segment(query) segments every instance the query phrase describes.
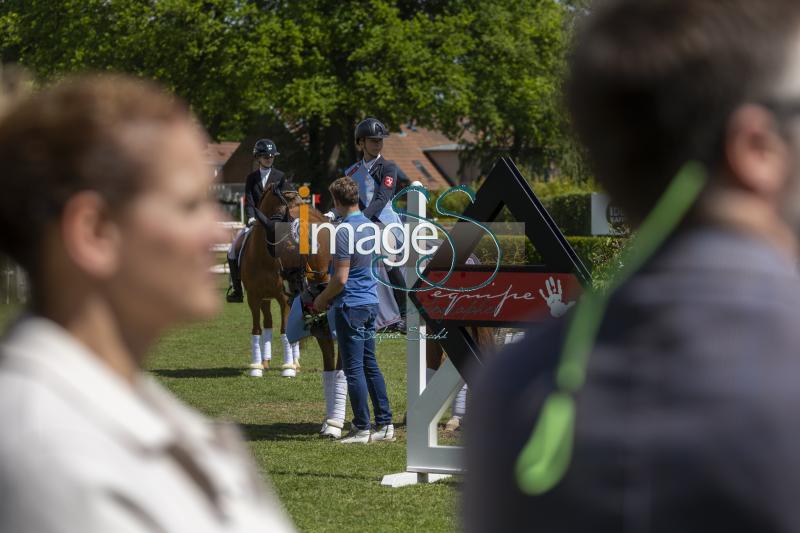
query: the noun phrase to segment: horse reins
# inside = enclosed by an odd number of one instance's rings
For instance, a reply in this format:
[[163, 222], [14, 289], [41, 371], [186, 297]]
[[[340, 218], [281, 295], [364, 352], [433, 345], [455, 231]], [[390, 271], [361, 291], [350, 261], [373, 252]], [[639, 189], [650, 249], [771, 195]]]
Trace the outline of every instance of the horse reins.
[[[299, 276], [301, 279], [300, 293], [307, 287], [309, 274], [313, 274], [315, 278], [324, 278], [327, 274], [327, 272], [313, 270], [308, 261], [307, 255], [301, 255], [302, 259], [302, 266], [287, 269], [283, 266], [282, 261], [277, 251], [277, 246], [292, 235], [288, 230], [285, 235], [277, 239], [274, 237], [275, 231], [275, 223], [280, 222], [290, 224], [295, 220], [291, 215], [291, 207], [283, 193], [284, 178], [272, 186], [271, 193], [277, 197], [284, 205], [284, 213], [271, 215], [268, 219], [273, 224], [266, 224], [265, 239], [268, 252], [278, 263], [280, 270], [280, 274], [284, 281], [288, 281], [294, 276]], [[284, 288], [284, 292], [290, 297], [295, 295], [289, 294]], [[272, 233], [272, 241], [269, 234]], [[264, 219], [268, 218], [264, 215]]]

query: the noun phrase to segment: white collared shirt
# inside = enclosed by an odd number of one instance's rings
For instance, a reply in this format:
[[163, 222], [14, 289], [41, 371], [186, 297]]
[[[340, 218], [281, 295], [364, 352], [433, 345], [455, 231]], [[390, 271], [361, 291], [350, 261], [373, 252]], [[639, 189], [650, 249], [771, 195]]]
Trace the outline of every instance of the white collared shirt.
[[381, 155], [382, 154], [378, 154], [375, 158], [368, 162], [366, 160], [362, 158], [362, 162], [361, 163], [367, 170], [369, 172], [376, 162], [380, 159]]
[[265, 187], [271, 173], [272, 167], [266, 168], [260, 167], [261, 183], [263, 189]]
[[176, 399], [144, 372], [132, 387], [57, 324], [43, 318], [25, 317], [15, 324], [0, 344], [0, 502], [0, 531], [19, 533], [154, 533], [190, 532], [194, 533], [294, 531], [286, 513], [259, 478], [258, 471], [236, 429], [228, 425], [213, 423]]

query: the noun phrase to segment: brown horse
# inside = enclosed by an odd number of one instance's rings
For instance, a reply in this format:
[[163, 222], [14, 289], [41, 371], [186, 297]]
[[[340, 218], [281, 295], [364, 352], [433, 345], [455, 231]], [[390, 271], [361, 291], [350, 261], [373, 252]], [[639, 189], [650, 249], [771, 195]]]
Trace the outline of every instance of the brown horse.
[[280, 268], [277, 260], [269, 255], [266, 245], [266, 229], [257, 223], [250, 232], [242, 254], [241, 265], [241, 275], [252, 319], [252, 363], [250, 367], [250, 375], [256, 377], [262, 376], [262, 368], [268, 368], [271, 357], [271, 344], [273, 321], [270, 306], [272, 300], [276, 301], [280, 309], [281, 317], [280, 333], [284, 339], [289, 308], [287, 298], [283, 290], [283, 281], [280, 275]]
[[[251, 235], [253, 246], [261, 249], [258, 253], [267, 256], [269, 260], [261, 264], [270, 266], [274, 273], [268, 280], [271, 295], [277, 290], [281, 292], [281, 302], [300, 297], [307, 287], [317, 287], [329, 281], [328, 269], [331, 259], [329, 244], [331, 233], [323, 228], [318, 235], [319, 251], [313, 254], [301, 254], [298, 243], [289, 227], [293, 221], [298, 221], [300, 208], [305, 203], [300, 195], [284, 179], [279, 182], [268, 185], [263, 194], [257, 213], [259, 233]], [[320, 433], [324, 436], [337, 438], [341, 433], [344, 421], [346, 397], [346, 382], [342, 369], [341, 357], [337, 360], [333, 340], [326, 331], [316, 337], [323, 359], [323, 380], [327, 414]], [[311, 224], [318, 224], [330, 221], [317, 209], [309, 208], [308, 219]], [[288, 314], [288, 304], [283, 303], [281, 332], [285, 333]], [[282, 373], [292, 375], [291, 360], [285, 356]], [[259, 312], [259, 307], [251, 302], [251, 313]], [[258, 324], [258, 318], [254, 315], [254, 325]], [[248, 303], [250, 303], [250, 292], [248, 287]]]

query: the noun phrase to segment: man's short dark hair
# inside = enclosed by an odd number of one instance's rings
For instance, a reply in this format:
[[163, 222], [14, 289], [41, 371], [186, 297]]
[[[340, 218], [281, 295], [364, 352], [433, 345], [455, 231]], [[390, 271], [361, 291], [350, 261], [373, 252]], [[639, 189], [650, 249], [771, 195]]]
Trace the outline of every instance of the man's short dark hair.
[[567, 85], [567, 99], [576, 132], [587, 148], [596, 177], [634, 220], [641, 220], [652, 207], [674, 174], [689, 160], [697, 160], [705, 164], [711, 173], [716, 172], [724, 161], [723, 144], [725, 130], [732, 112], [744, 103], [761, 101], [772, 96], [771, 87], [782, 73], [792, 41], [800, 36], [800, 0], [614, 0], [598, 3], [579, 32], [570, 60], [570, 74]]
[[335, 199], [338, 204], [348, 207], [358, 205], [359, 201], [359, 191], [358, 186], [352, 178], [346, 176], [336, 179], [329, 187], [329, 191]]

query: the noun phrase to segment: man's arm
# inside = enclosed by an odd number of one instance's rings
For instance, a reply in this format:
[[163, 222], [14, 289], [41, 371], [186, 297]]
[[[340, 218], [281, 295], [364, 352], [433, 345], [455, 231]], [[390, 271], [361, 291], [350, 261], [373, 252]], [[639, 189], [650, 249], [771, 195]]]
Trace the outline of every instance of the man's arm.
[[373, 221], [377, 221], [379, 215], [386, 205], [394, 197], [397, 181], [397, 167], [392, 163], [384, 163], [380, 183], [376, 185], [376, 190], [370, 203], [363, 211], [364, 216]]
[[323, 311], [328, 308], [332, 299], [342, 292], [347, 282], [349, 276], [350, 262], [349, 258], [342, 260], [334, 260], [334, 272], [327, 286], [319, 296], [314, 300], [313, 307], [317, 310]]

